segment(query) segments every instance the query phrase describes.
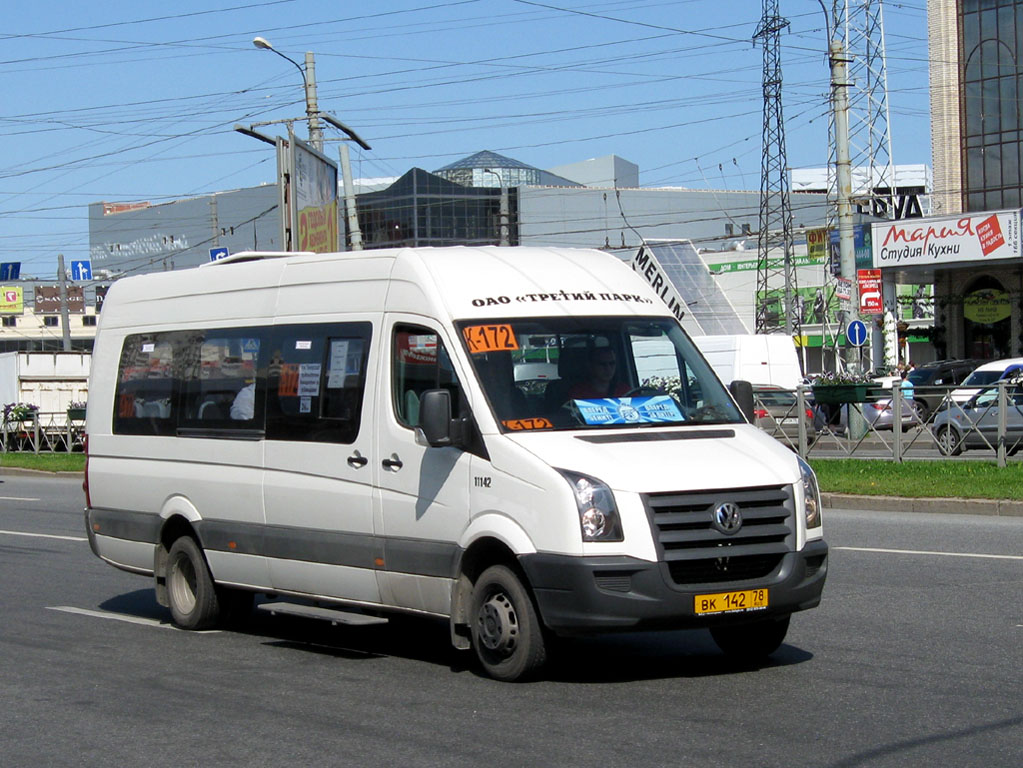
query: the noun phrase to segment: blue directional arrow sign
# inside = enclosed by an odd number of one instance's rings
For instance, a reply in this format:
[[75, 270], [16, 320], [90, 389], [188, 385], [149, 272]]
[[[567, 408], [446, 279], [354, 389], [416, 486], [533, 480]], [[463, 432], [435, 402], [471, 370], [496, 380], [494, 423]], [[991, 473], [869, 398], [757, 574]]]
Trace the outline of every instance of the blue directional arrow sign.
[[70, 264], [72, 280], [80, 281], [92, 279], [91, 261], [87, 260], [72, 260]]
[[867, 332], [865, 324], [859, 320], [854, 320], [847, 325], [846, 336], [851, 345], [857, 347], [863, 346], [866, 340]]
[[229, 256], [229, 249], [226, 247], [209, 248], [210, 260], [213, 261], [226, 258]]
[[0, 281], [8, 281], [19, 280], [21, 262], [9, 262], [7, 263], [0, 263]]

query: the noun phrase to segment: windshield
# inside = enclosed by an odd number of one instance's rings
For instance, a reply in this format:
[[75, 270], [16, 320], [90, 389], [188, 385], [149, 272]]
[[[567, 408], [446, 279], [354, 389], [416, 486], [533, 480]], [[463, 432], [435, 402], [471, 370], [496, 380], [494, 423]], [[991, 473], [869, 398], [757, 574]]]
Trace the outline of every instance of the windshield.
[[503, 431], [546, 429], [585, 429], [745, 422], [738, 409], [691, 341], [672, 318], [558, 317], [460, 322], [459, 327], [469, 357], [489, 403]]
[[908, 375], [909, 381], [915, 385], [921, 385], [929, 383], [936, 373], [936, 369], [913, 369]]
[[991, 383], [996, 381], [1001, 377], [1003, 372], [999, 370], [992, 370], [982, 371], [978, 370], [971, 374], [963, 383], [965, 385], [982, 385]]

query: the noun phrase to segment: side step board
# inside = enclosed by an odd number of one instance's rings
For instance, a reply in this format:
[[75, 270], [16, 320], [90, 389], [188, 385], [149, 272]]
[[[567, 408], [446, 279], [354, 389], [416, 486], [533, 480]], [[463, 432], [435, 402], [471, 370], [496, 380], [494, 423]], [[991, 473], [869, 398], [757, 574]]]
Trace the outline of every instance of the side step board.
[[364, 626], [386, 624], [388, 619], [380, 617], [328, 608], [284, 602], [270, 602], [257, 605], [257, 609], [268, 612], [272, 615], [279, 614], [330, 621], [333, 626], [340, 624], [355, 626]]

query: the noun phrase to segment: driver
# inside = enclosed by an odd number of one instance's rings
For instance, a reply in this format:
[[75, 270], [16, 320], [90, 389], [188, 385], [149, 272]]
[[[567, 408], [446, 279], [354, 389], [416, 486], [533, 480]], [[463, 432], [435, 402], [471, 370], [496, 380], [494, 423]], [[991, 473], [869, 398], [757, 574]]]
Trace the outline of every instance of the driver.
[[569, 399], [592, 399], [623, 396], [630, 390], [626, 382], [616, 381], [616, 357], [613, 349], [609, 347], [597, 347], [591, 350], [587, 363], [586, 375], [569, 389], [568, 395]]

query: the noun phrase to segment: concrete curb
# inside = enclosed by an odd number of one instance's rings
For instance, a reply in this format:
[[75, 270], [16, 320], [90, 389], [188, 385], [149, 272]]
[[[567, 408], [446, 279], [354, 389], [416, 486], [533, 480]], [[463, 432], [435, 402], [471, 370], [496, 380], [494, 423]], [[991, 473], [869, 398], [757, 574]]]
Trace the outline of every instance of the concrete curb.
[[989, 499], [943, 498], [909, 498], [905, 497], [822, 493], [822, 503], [825, 508], [834, 508], [871, 511], [948, 513], [994, 516], [1023, 517], [1023, 501]]
[[49, 471], [15, 467], [0, 467], [0, 476], [9, 475], [13, 475], [43, 477], [79, 477], [84, 478], [84, 472], [80, 471]]

